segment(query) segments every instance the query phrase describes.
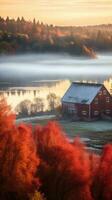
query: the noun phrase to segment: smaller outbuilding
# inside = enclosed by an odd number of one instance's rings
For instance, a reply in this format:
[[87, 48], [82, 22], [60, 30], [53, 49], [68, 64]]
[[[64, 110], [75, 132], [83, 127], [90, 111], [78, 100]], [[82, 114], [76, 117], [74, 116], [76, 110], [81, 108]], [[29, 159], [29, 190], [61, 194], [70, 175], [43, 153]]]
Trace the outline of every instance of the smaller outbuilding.
[[112, 117], [112, 98], [110, 94], [103, 84], [89, 83], [87, 83], [73, 82], [62, 98], [62, 110], [63, 114], [67, 114], [71, 116], [75, 119], [77, 117], [81, 119], [85, 119], [86, 118], [91, 119], [103, 117]]

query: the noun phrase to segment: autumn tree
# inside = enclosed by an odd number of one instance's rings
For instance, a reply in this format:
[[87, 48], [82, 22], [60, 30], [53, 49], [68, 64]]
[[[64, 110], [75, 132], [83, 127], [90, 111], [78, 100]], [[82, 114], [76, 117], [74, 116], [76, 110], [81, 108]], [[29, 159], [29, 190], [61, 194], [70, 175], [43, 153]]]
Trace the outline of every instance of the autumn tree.
[[43, 184], [41, 189], [45, 194], [46, 197], [50, 200], [76, 200], [74, 199], [81, 200], [93, 200], [90, 188], [91, 188], [91, 180], [92, 176], [91, 163], [90, 155], [86, 152], [83, 146], [82, 146], [77, 142], [72, 145], [69, 142], [63, 133], [63, 132], [57, 124], [53, 122], [49, 122], [48, 125], [43, 128], [41, 127], [37, 127], [34, 135], [37, 146], [37, 151], [40, 157], [41, 161], [38, 172], [41, 180]]
[[86, 150], [85, 145], [80, 142], [79, 138], [75, 138], [73, 142], [69, 141], [65, 134], [59, 125], [55, 122], [50, 122], [43, 127], [41, 126], [37, 126], [32, 129], [32, 127], [28, 125], [21, 124], [17, 126], [15, 122], [15, 117], [12, 113], [10, 108], [2, 98], [0, 101], [0, 200], [71, 200], [112, 200], [112, 145], [110, 144], [106, 145], [103, 150], [101, 155], [97, 155]]
[[30, 115], [31, 113], [31, 108], [32, 102], [31, 101], [26, 99], [27, 100], [24, 100], [17, 105], [16, 108], [16, 112], [23, 115]]
[[0, 100], [0, 133], [3, 132], [4, 132], [11, 129], [14, 124], [15, 120], [15, 116], [11, 111], [11, 107], [7, 105], [7, 104], [4, 98], [1, 97]]
[[101, 156], [100, 159], [99, 163], [99, 167], [97, 168], [97, 172], [94, 177], [93, 186], [93, 192], [95, 200], [111, 200], [112, 198], [112, 146], [111, 144], [107, 144], [104, 148]]
[[60, 105], [58, 103], [58, 99], [55, 93], [49, 93], [47, 97], [49, 108], [51, 111], [55, 111], [53, 110], [57, 107], [56, 106]]
[[37, 97], [37, 98], [34, 99], [35, 104], [36, 108], [36, 112], [43, 112], [44, 108], [44, 103], [42, 98]]
[[36, 176], [36, 172], [38, 168], [39, 163], [39, 159], [37, 155], [36, 154], [36, 147], [32, 136], [32, 132], [31, 128], [23, 124], [16, 126], [15, 123], [14, 118], [9, 108], [3, 100], [0, 103], [0, 199], [3, 200], [11, 199], [17, 200], [28, 199], [28, 194], [33, 192], [36, 188], [37, 190], [39, 185], [39, 181]]

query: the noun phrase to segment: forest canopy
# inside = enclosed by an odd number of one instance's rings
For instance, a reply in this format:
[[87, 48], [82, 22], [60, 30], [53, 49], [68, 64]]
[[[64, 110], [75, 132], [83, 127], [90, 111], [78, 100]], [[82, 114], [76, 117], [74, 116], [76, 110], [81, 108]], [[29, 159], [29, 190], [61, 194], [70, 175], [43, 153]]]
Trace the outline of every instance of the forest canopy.
[[111, 24], [107, 25], [103, 25], [79, 27], [76, 26], [72, 27], [61, 27], [45, 24], [42, 22], [36, 21], [36, 18], [32, 21], [27, 21], [23, 18], [11, 19], [8, 17], [5, 19], [1, 17], [0, 18], [0, 54], [4, 54], [27, 53], [33, 52], [36, 53], [44, 53], [49, 52], [60, 53], [68, 53], [72, 55], [82, 56], [86, 56], [91, 58], [95, 58], [96, 57], [96, 53], [94, 52], [108, 51], [112, 51], [112, 26]]

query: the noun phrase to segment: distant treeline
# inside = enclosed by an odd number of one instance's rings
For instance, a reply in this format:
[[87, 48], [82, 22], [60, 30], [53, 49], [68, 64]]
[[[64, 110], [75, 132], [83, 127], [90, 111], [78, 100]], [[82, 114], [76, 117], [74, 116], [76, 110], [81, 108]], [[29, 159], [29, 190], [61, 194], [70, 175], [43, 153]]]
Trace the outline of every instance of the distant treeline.
[[5, 19], [1, 17], [0, 18], [0, 53], [4, 54], [11, 53], [11, 54], [16, 53], [20, 53], [25, 52], [23, 53], [32, 52], [38, 53], [49, 52], [66, 52], [74, 55], [83, 56], [95, 57], [95, 51], [111, 51], [112, 49], [112, 25], [87, 26], [85, 27], [57, 27], [52, 25], [44, 24], [41, 22], [35, 20], [31, 21], [26, 21], [22, 16], [21, 20], [18, 16], [17, 20], [13, 19], [9, 19], [9, 16]]

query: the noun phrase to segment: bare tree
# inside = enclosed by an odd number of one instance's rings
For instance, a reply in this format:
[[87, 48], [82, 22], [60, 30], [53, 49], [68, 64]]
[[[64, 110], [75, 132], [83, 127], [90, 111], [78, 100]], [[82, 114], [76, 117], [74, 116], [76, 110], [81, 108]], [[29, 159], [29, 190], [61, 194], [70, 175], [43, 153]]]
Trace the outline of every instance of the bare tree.
[[47, 97], [48, 102], [49, 106], [49, 109], [52, 111], [56, 110], [55, 109], [59, 104], [59, 99], [56, 95], [55, 93], [49, 93], [49, 95]]
[[17, 108], [15, 109], [18, 114], [29, 115], [31, 114], [31, 108], [32, 102], [29, 100], [25, 100], [23, 101], [15, 107]]
[[44, 110], [44, 104], [43, 99], [38, 97], [39, 98], [36, 98], [34, 99], [36, 112], [43, 112]]

